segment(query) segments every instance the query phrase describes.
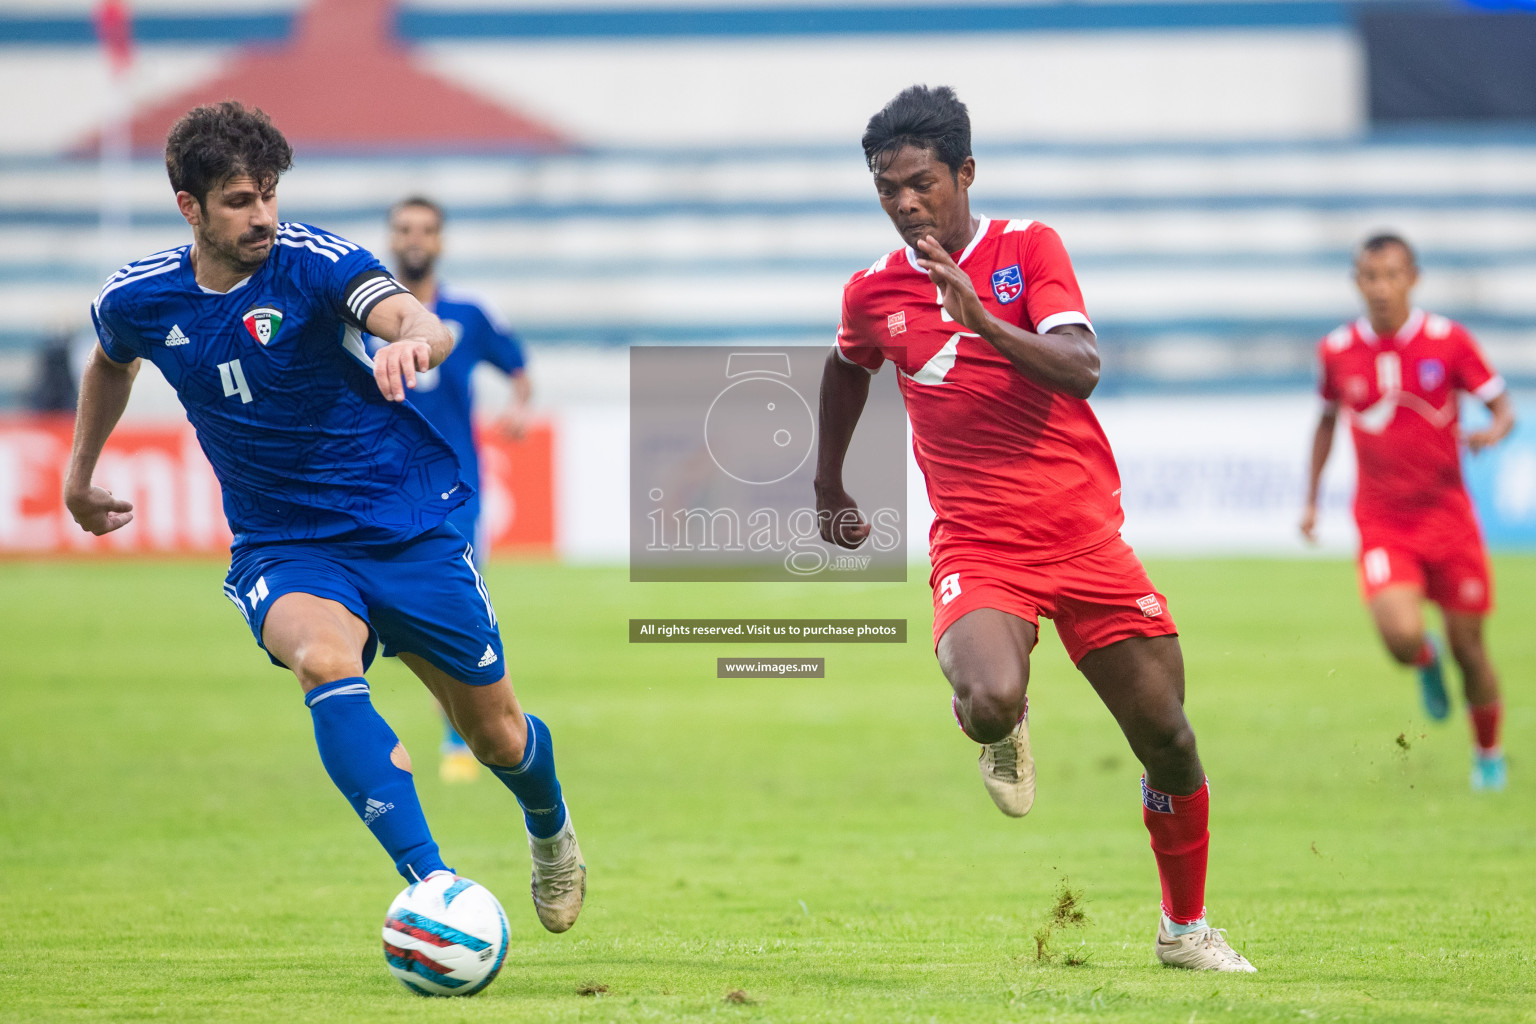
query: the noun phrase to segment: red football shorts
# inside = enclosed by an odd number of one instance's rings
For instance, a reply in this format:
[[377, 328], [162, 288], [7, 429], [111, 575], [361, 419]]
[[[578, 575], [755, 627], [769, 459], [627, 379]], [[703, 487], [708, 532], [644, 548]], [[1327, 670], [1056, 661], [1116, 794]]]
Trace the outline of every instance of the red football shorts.
[[1368, 602], [1384, 587], [1403, 584], [1415, 586], [1429, 599], [1448, 611], [1472, 614], [1488, 614], [1492, 609], [1492, 578], [1485, 547], [1474, 524], [1469, 524], [1465, 530], [1441, 533], [1433, 541], [1387, 534], [1362, 534], [1362, 547], [1359, 557], [1359, 580], [1364, 599]]
[[1030, 565], [1003, 563], [993, 551], [950, 549], [939, 554], [930, 579], [934, 606], [933, 636], [935, 647], [947, 629], [963, 615], [980, 608], [991, 608], [1022, 618], [1039, 627], [1040, 616], [1050, 618], [1074, 664], [1091, 652], [1127, 638], [1172, 635], [1178, 632], [1163, 595], [1156, 591], [1135, 553], [1118, 535], [1098, 548], [1059, 562]]

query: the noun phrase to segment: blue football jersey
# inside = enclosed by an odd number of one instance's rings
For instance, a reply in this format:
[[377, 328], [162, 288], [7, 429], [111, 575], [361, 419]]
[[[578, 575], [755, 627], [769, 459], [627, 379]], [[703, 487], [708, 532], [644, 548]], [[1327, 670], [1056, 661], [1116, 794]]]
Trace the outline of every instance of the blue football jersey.
[[93, 320], [105, 355], [118, 362], [149, 358], [172, 384], [222, 487], [223, 504], [236, 546], [276, 541], [331, 540], [373, 544], [404, 542], [433, 528], [470, 495], [451, 448], [410, 404], [389, 402], [379, 393], [361, 331], [369, 313], [384, 298], [404, 291], [370, 252], [333, 235], [299, 223], [282, 223], [262, 268], [225, 294], [202, 288], [195, 279], [188, 244], [128, 265], [108, 280], [92, 309]]
[[[407, 392], [407, 399], [443, 436], [458, 455], [462, 478], [478, 491], [479, 487], [478, 459], [473, 436], [471, 376], [476, 365], [484, 361], [511, 375], [526, 365], [521, 344], [508, 327], [485, 304], [474, 296], [440, 285], [431, 308], [455, 337], [454, 351], [438, 367], [418, 376], [416, 389]], [[385, 343], [380, 339], [368, 337], [369, 351], [375, 351]]]

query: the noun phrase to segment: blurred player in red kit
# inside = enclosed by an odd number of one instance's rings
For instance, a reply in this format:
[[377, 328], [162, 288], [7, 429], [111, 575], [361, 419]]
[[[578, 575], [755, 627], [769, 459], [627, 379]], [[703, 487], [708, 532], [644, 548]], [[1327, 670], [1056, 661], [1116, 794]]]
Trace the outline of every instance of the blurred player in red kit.
[[[1492, 582], [1487, 555], [1460, 469], [1460, 443], [1475, 453], [1503, 439], [1514, 426], [1514, 412], [1503, 380], [1489, 365], [1467, 329], [1448, 319], [1413, 307], [1409, 296], [1419, 277], [1414, 251], [1402, 237], [1381, 233], [1364, 242], [1356, 260], [1356, 283], [1367, 306], [1367, 315], [1330, 333], [1319, 346], [1323, 407], [1313, 441], [1309, 490], [1300, 530], [1315, 541], [1317, 495], [1341, 408], [1350, 423], [1359, 466], [1355, 514], [1361, 538], [1359, 573], [1362, 590], [1379, 633], [1395, 660], [1416, 667], [1425, 710], [1434, 719], [1445, 720], [1450, 711], [1437, 641], [1426, 631], [1421, 605], [1426, 597], [1441, 607], [1450, 649], [1461, 671], [1476, 747], [1472, 780], [1473, 789], [1503, 790], [1507, 776], [1499, 736], [1502, 707], [1498, 680], [1483, 642], [1483, 623], [1492, 606]], [[1463, 436], [1458, 423], [1458, 398], [1465, 391], [1486, 403], [1493, 417], [1486, 428]]]
[[1210, 791], [1185, 712], [1182, 654], [1167, 604], [1121, 536], [1120, 481], [1110, 445], [1086, 401], [1099, 380], [1097, 344], [1069, 259], [1056, 232], [1037, 222], [972, 216], [967, 193], [976, 175], [967, 109], [950, 89], [913, 86], [870, 119], [862, 144], [880, 202], [905, 244], [854, 275], [844, 289], [841, 325], [822, 381], [816, 493], [825, 538], [848, 548], [862, 543], [870, 527], [843, 486], [843, 462], [875, 371], [893, 362], [936, 518], [930, 537], [936, 654], [953, 691], [953, 709], [964, 733], [982, 745], [980, 768], [989, 793], [1002, 812], [1019, 818], [1033, 806], [1035, 776], [1027, 724], [1029, 663], [1041, 616], [1050, 617], [1073, 660], [1111, 711], [1141, 763], [1143, 811], [1162, 884], [1162, 911], [1155, 949], [1163, 963], [1191, 969], [1250, 972], [1254, 969], [1204, 917]]

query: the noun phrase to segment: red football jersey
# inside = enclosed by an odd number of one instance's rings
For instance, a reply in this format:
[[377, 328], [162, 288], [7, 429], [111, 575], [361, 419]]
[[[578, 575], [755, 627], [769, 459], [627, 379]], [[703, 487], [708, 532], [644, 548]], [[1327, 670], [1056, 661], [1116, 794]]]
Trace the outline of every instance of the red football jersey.
[[1458, 445], [1458, 392], [1469, 392], [1489, 402], [1505, 388], [1465, 328], [1447, 318], [1415, 309], [1395, 337], [1379, 338], [1365, 317], [1335, 330], [1320, 343], [1321, 376], [1320, 391], [1325, 400], [1338, 403], [1350, 422], [1359, 466], [1354, 512], [1363, 535], [1414, 532], [1426, 522], [1425, 512], [1436, 511], [1471, 517], [1471, 506], [1462, 479]]
[[[845, 285], [837, 351], [844, 360], [874, 371], [888, 360], [894, 363], [914, 435], [914, 451], [936, 516], [930, 536], [931, 556], [966, 545], [1023, 563], [1052, 563], [1097, 547], [1116, 536], [1123, 521], [1119, 474], [1108, 442], [1087, 401], [1052, 392], [1022, 375], [992, 346], [951, 319], [940, 302], [938, 289], [917, 264], [918, 254], [909, 247], [889, 253]], [[956, 259], [990, 313], [1038, 334], [1065, 323], [1091, 326], [1071, 264], [1056, 232], [1029, 220], [994, 221], [982, 218], [975, 235]]]

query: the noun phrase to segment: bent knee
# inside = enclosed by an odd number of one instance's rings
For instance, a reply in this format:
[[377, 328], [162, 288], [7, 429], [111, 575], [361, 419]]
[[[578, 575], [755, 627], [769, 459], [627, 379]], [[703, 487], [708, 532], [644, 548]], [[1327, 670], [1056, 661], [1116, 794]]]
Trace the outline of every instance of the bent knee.
[[1179, 770], [1199, 762], [1195, 733], [1186, 719], [1176, 724], [1146, 730], [1140, 735], [1139, 752], [1145, 767], [1163, 772]]
[[1182, 725], [1167, 733], [1163, 740], [1161, 748], [1166, 757], [1181, 762], [1192, 762], [1198, 758], [1196, 735], [1186, 720]]
[[993, 676], [965, 678], [953, 683], [964, 728], [968, 735], [981, 742], [995, 742], [1010, 734], [1025, 709], [1026, 681], [1020, 674], [998, 674]]
[[1416, 662], [1424, 646], [1425, 638], [1423, 630], [1399, 629], [1385, 629], [1380, 632], [1383, 642], [1392, 658], [1404, 664], [1410, 665]]
[[1486, 649], [1481, 643], [1451, 646], [1451, 651], [1452, 658], [1463, 673], [1474, 673], [1486, 670], [1490, 664]]
[[289, 667], [298, 679], [304, 692], [337, 680], [363, 676], [363, 669], [360, 654], [329, 644], [302, 645], [289, 660]]
[[484, 764], [505, 767], [515, 767], [522, 761], [526, 747], [526, 727], [520, 727], [516, 719], [510, 715], [493, 720], [459, 724], [458, 731], [476, 758]]

